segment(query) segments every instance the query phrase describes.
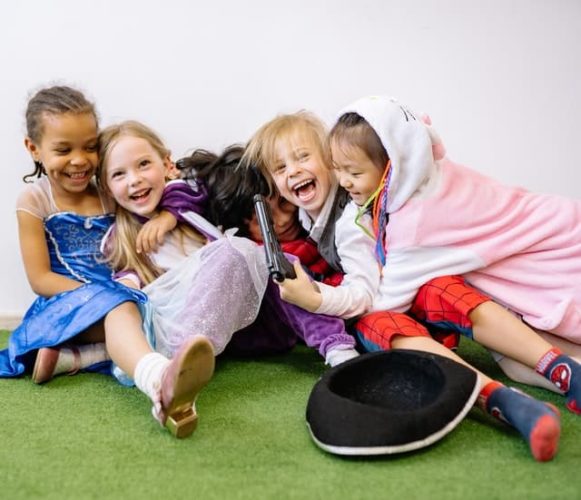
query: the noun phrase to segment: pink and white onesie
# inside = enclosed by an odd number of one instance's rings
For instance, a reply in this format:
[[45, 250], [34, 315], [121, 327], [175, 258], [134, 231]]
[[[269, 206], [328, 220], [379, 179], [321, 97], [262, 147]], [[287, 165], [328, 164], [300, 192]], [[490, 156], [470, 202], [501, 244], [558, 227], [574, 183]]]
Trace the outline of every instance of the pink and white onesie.
[[518, 314], [533, 327], [553, 333], [581, 345], [581, 201], [553, 195], [535, 194], [523, 189], [506, 186], [473, 170], [454, 163], [444, 156], [444, 148], [427, 118], [423, 120], [391, 97], [370, 97], [359, 100], [346, 108], [341, 113], [354, 112], [365, 118], [377, 133], [390, 158], [392, 171], [387, 193], [387, 211], [389, 215], [385, 241], [387, 254], [380, 289], [373, 306], [374, 310], [407, 311], [420, 286], [436, 276], [463, 274], [469, 283]]

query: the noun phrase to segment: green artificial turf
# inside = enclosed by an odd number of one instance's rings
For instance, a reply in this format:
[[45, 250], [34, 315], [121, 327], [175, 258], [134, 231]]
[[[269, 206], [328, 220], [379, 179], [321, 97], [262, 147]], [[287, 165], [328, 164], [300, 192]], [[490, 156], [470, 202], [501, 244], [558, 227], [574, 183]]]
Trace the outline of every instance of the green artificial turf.
[[[148, 400], [137, 389], [120, 386], [112, 378], [94, 374], [58, 377], [41, 387], [32, 383], [28, 375], [18, 379], [0, 379], [0, 403], [2, 410], [0, 449], [0, 498], [99, 499], [171, 499], [364, 499], [581, 499], [581, 418], [565, 410], [563, 397], [538, 389], [529, 389], [529, 393], [555, 403], [562, 411], [562, 436], [559, 454], [551, 463], [536, 463], [530, 456], [525, 442], [514, 432], [475, 410], [449, 435], [429, 448], [408, 454], [370, 458], [341, 458], [323, 452], [312, 443], [305, 424], [305, 407], [311, 388], [325, 368], [317, 353], [300, 346], [287, 355], [247, 360], [219, 359], [215, 377], [198, 399], [199, 427], [192, 437], [178, 441], [153, 421]], [[482, 348], [464, 340], [459, 352], [490, 375], [499, 376], [497, 368]], [[9, 332], [0, 332], [0, 347], [5, 345]]]

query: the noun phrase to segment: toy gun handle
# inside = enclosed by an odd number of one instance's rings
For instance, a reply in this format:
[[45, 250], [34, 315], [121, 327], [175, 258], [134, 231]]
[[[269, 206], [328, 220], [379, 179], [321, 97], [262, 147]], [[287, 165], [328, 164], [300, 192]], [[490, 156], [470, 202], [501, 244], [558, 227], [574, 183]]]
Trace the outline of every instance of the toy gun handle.
[[285, 278], [293, 279], [297, 278], [293, 266], [284, 255], [274, 230], [269, 206], [262, 195], [258, 194], [254, 196], [255, 210], [262, 235], [266, 257], [267, 264], [271, 277], [278, 281], [284, 281]]

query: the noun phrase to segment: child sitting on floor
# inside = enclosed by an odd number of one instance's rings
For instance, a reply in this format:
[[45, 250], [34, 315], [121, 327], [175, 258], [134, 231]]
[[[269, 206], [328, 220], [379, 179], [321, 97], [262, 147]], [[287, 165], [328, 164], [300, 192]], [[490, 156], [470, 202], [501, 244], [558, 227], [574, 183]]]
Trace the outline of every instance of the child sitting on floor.
[[[257, 168], [243, 169], [238, 167], [244, 152], [244, 147], [237, 145], [231, 145], [218, 155], [202, 149], [195, 150], [192, 154], [177, 161], [176, 166], [186, 180], [194, 185], [196, 190], [203, 186], [209, 198], [204, 213], [210, 221], [224, 230], [237, 229], [237, 235], [247, 237], [258, 243], [262, 243], [262, 236], [256, 217], [253, 198], [255, 194], [265, 195], [270, 206], [274, 230], [284, 252], [294, 255], [299, 258], [302, 265], [314, 279], [333, 285], [340, 284], [343, 274], [335, 272], [319, 254], [315, 243], [307, 237], [307, 233], [299, 222], [297, 207], [289, 203], [278, 195], [269, 196], [269, 188], [265, 178]], [[254, 355], [278, 353], [287, 351], [293, 347], [299, 337], [286, 322], [281, 322], [275, 309], [269, 303], [268, 295], [256, 320], [249, 326], [235, 333], [225, 352], [237, 355]], [[346, 351], [341, 354], [350, 356]]]
[[[27, 107], [27, 134], [25, 144], [35, 163], [35, 171], [30, 176], [39, 178], [23, 191], [16, 203], [23, 261], [32, 287], [39, 296], [26, 314], [22, 324], [11, 335], [8, 348], [0, 353], [0, 376], [16, 376], [28, 369], [32, 354], [37, 353], [31, 378], [38, 383], [45, 382], [55, 374], [81, 368], [92, 368], [95, 364], [107, 373], [111, 372], [111, 364], [103, 343], [105, 336], [127, 339], [132, 337], [143, 338], [140, 313], [135, 303], [147, 302], [143, 294], [112, 281], [111, 270], [104, 262], [99, 247], [101, 239], [114, 221], [113, 203], [93, 181], [98, 162], [98, 123], [94, 105], [78, 90], [65, 86], [55, 86], [39, 90], [30, 100]], [[150, 396], [155, 405], [160, 422], [169, 426], [177, 434], [184, 435], [192, 431], [196, 419], [190, 418], [187, 425], [177, 432], [184, 405], [190, 408], [201, 385], [197, 373], [201, 366], [206, 376], [211, 376], [213, 357], [203, 342], [193, 339], [180, 346], [172, 360], [159, 356], [156, 372], [149, 374]], [[63, 348], [63, 342], [80, 342]]]
[[[318, 240], [322, 254], [346, 273], [342, 284], [335, 288], [320, 284], [314, 285], [299, 266], [295, 266], [297, 280], [288, 279], [279, 284], [283, 298], [308, 310], [347, 317], [355, 317], [372, 309], [381, 278], [375, 256], [369, 216], [358, 207], [366, 202], [354, 191], [353, 202], [349, 202], [346, 192], [339, 190], [333, 175], [325, 128], [314, 116], [304, 113], [279, 116], [259, 129], [250, 141], [243, 165], [257, 164], [276, 186], [281, 195], [301, 208], [306, 223], [310, 223], [311, 236]], [[480, 407], [514, 426], [527, 442], [535, 459], [543, 461], [551, 459], [557, 451], [560, 429], [558, 412], [553, 408], [509, 388], [479, 372], [481, 383]], [[437, 353], [469, 366], [466, 362], [432, 339], [424, 328], [402, 313], [387, 311], [378, 311], [357, 320], [354, 330], [365, 346], [372, 349], [407, 348]], [[443, 289], [432, 282], [426, 293], [442, 298], [442, 315], [436, 314], [436, 320], [450, 320], [462, 330], [467, 327], [478, 332], [478, 342], [495, 345], [498, 333], [488, 311], [491, 301], [466, 285], [461, 278], [452, 278]], [[511, 354], [523, 357], [522, 346], [515, 342]], [[513, 332], [509, 329], [505, 334], [509, 337]], [[531, 342], [538, 341], [532, 335]]]
[[[263, 250], [247, 239], [229, 235], [224, 236], [198, 213], [203, 210], [203, 202], [196, 208], [196, 196], [184, 181], [167, 181], [167, 176], [173, 169], [168, 149], [152, 130], [140, 123], [130, 121], [106, 128], [100, 136], [101, 169], [100, 180], [118, 203], [116, 227], [105, 244], [111, 265], [122, 273], [118, 277], [131, 286], [143, 288], [153, 308], [153, 331], [149, 341], [162, 353], [172, 352], [175, 347], [197, 332], [211, 339], [216, 354], [222, 352], [235, 332], [252, 322], [265, 301], [275, 312], [278, 321], [289, 325], [309, 346], [317, 348], [329, 364], [357, 354], [353, 337], [347, 334], [343, 324], [335, 318], [314, 315], [280, 300], [275, 284], [268, 282]], [[169, 197], [180, 222], [157, 250], [137, 253], [135, 242], [137, 233], [146, 220], [157, 217], [161, 208], [173, 209], [166, 205], [160, 206], [161, 194], [168, 190], [168, 183], [174, 195]], [[125, 363], [121, 368], [134, 369], [131, 363]]]
[[[573, 342], [581, 340], [581, 225], [573, 222], [581, 219], [581, 202], [555, 196], [533, 194], [521, 189], [509, 188], [448, 160], [438, 136], [429, 124], [417, 119], [414, 113], [393, 99], [384, 96], [360, 99], [347, 108], [331, 131], [330, 141], [335, 169], [339, 181], [357, 204], [373, 204], [377, 254], [383, 269], [380, 291], [374, 307], [380, 309], [405, 310], [419, 283], [449, 272], [464, 273], [467, 280], [518, 314], [523, 321], [492, 302], [483, 305], [489, 323], [496, 326], [496, 334], [486, 343], [488, 347], [536, 371], [566, 394], [568, 409], [581, 414], [581, 365], [562, 351], [581, 355], [581, 347]], [[527, 325], [551, 331], [541, 337]], [[474, 338], [479, 342], [483, 333], [474, 330]]]

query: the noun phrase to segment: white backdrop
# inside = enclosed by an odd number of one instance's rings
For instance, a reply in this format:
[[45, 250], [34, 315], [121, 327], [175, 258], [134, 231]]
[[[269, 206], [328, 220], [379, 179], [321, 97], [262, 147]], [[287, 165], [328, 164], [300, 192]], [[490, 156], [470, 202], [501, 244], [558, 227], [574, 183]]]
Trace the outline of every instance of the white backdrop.
[[0, 247], [0, 326], [23, 313], [33, 298], [20, 261], [14, 206], [17, 193], [23, 188], [22, 177], [33, 168], [23, 146], [25, 105], [29, 93], [49, 83], [66, 83], [79, 87], [97, 104], [103, 126], [128, 117], [145, 121], [165, 138], [177, 158], [200, 146], [216, 151], [233, 142], [245, 142], [258, 126], [278, 113], [310, 108], [330, 123], [339, 108], [368, 93], [394, 95], [417, 111], [429, 113], [446, 146], [450, 157], [514, 185], [580, 198], [581, 192], [578, 152], [581, 111], [581, 1], [575, 0], [297, 0], [282, 2], [271, 0], [164, 0], [33, 0], [10, 3], [0, 17], [0, 137], [3, 162], [0, 202], [3, 243]]

